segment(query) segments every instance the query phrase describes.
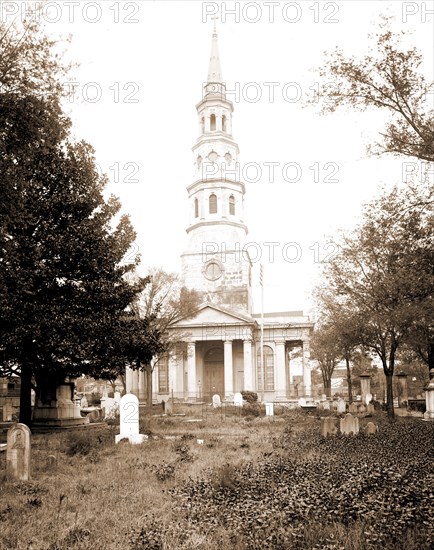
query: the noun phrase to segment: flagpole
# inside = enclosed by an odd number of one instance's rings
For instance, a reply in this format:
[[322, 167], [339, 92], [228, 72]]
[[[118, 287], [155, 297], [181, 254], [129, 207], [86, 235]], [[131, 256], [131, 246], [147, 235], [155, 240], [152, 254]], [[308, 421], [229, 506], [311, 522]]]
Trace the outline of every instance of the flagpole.
[[261, 358], [262, 380], [263, 384], [262, 385], [262, 402], [264, 401], [265, 393], [265, 375], [264, 352], [264, 291], [263, 268], [263, 264], [260, 264], [260, 273], [261, 295], [261, 353]]

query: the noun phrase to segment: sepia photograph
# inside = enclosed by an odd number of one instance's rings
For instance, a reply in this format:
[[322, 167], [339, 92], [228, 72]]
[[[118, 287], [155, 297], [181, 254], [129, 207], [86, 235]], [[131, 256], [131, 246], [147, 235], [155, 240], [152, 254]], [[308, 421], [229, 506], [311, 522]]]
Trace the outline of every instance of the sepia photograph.
[[246, 550], [430, 550], [434, 539], [434, 1], [369, 0], [227, 1], [175, 0], [0, 0], [0, 550], [207, 550], [211, 548]]

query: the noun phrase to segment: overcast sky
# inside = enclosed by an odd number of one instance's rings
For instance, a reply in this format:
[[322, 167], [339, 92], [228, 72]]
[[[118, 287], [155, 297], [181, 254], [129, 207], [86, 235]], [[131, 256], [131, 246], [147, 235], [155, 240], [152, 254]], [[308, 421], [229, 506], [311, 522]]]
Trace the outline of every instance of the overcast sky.
[[[425, 54], [424, 74], [433, 80], [433, 16], [426, 11], [434, 7], [434, 2], [388, 2], [378, 1], [310, 2], [243, 2], [153, 1], [119, 2], [107, 0], [96, 2], [49, 2], [43, 17], [50, 34], [73, 34], [68, 56], [81, 64], [72, 74], [75, 91], [66, 105], [73, 119], [75, 136], [94, 145], [98, 164], [111, 180], [109, 190], [120, 197], [124, 212], [129, 214], [137, 234], [135, 249], [141, 253], [143, 266], [160, 266], [171, 271], [180, 271], [180, 255], [186, 247], [188, 218], [187, 186], [193, 181], [193, 159], [191, 148], [199, 133], [195, 106], [202, 98], [202, 85], [207, 76], [214, 12], [219, 16], [217, 24], [223, 76], [234, 104], [233, 135], [240, 148], [241, 175], [246, 183], [245, 207], [253, 265], [254, 311], [260, 311], [258, 279], [260, 254], [265, 268], [265, 311], [310, 310], [310, 292], [317, 276], [319, 262], [336, 251], [333, 241], [338, 229], [355, 226], [363, 202], [373, 197], [379, 184], [390, 186], [402, 180], [402, 161], [394, 158], [371, 159], [366, 157], [366, 146], [377, 138], [386, 118], [380, 113], [341, 112], [321, 117], [315, 108], [303, 108], [303, 101], [319, 79], [315, 69], [323, 64], [325, 52], [341, 46], [348, 55], [362, 55], [368, 45], [368, 33], [377, 31], [380, 13], [392, 13], [396, 15], [395, 30], [414, 30], [407, 43], [418, 46]], [[12, 17], [12, 7], [1, 16]], [[276, 163], [272, 180], [270, 163]]]

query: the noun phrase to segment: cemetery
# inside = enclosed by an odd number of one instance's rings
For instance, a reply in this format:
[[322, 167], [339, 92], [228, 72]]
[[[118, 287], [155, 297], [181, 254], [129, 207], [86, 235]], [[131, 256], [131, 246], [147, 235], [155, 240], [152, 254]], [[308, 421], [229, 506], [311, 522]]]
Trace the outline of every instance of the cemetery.
[[434, 423], [413, 414], [389, 422], [384, 411], [367, 411], [365, 406], [351, 412], [337, 400], [308, 411], [302, 404], [292, 408], [276, 403], [250, 403], [236, 395], [231, 403], [214, 396], [211, 403], [194, 405], [168, 402], [164, 408], [157, 404], [151, 411], [139, 406], [136, 396], [127, 393], [105, 410], [105, 420], [98, 419], [75, 429], [56, 428], [49, 433], [32, 433], [24, 424], [8, 423], [6, 452], [0, 452], [1, 499], [0, 504], [0, 548], [63, 549], [205, 549], [218, 545], [222, 548], [343, 548], [386, 548], [429, 549], [434, 541], [433, 477]]

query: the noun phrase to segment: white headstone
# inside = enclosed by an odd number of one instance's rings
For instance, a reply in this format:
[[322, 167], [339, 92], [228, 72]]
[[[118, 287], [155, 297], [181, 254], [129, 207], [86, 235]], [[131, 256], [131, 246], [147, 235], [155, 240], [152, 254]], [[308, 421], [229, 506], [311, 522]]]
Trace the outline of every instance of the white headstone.
[[269, 403], [265, 403], [266, 415], [267, 416], [274, 416], [274, 404], [273, 402]]
[[324, 411], [325, 410], [329, 411], [330, 409], [330, 403], [327, 401], [326, 401], [322, 403], [322, 407]]
[[367, 393], [365, 397], [365, 401], [366, 405], [368, 405], [372, 399], [372, 395], [371, 393]]
[[120, 418], [120, 434], [115, 436], [115, 442], [117, 443], [123, 439], [128, 439], [130, 443], [137, 444], [143, 443], [149, 437], [139, 433], [139, 400], [134, 394], [128, 393], [121, 398], [119, 406]]
[[30, 477], [30, 430], [25, 424], [17, 423], [11, 426], [7, 433], [7, 446], [6, 465], [7, 477], [12, 480], [21, 481], [27, 481]]
[[243, 398], [241, 394], [242, 393], [237, 392], [234, 396], [234, 405], [238, 407], [242, 407], [243, 405]]
[[219, 395], [218, 394], [214, 394], [212, 398], [212, 403], [214, 408], [218, 408], [221, 407], [221, 400]]
[[298, 402], [299, 406], [302, 407], [306, 405], [306, 399], [304, 398], [300, 398]]
[[346, 404], [344, 399], [340, 398], [339, 398], [337, 402], [337, 413], [340, 414], [344, 414], [346, 411]]

